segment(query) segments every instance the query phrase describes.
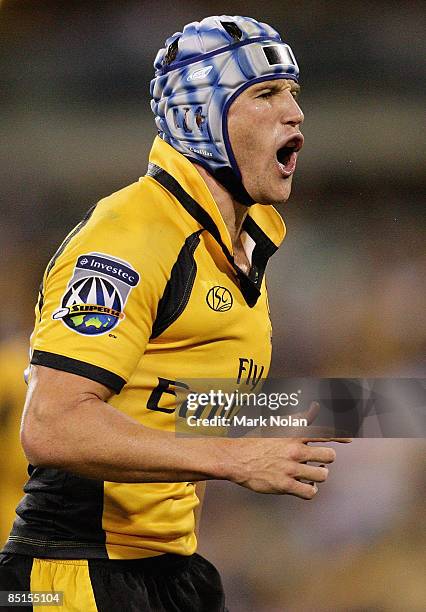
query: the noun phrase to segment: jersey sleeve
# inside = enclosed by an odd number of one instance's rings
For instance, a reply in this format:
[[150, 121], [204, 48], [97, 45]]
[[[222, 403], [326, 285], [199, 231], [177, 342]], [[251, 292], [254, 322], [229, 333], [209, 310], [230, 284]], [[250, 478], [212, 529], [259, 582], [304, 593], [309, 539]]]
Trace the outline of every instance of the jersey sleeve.
[[107, 215], [99, 204], [92, 215], [84, 220], [66, 239], [50, 263], [45, 273], [36, 310], [36, 324], [32, 339], [32, 364], [45, 366], [83, 376], [102, 383], [118, 394], [136, 367], [145, 350], [156, 315], [157, 307], [167, 281], [167, 272], [160, 256], [161, 248], [155, 248], [155, 239], [147, 228], [140, 227], [131, 220], [108, 211]]

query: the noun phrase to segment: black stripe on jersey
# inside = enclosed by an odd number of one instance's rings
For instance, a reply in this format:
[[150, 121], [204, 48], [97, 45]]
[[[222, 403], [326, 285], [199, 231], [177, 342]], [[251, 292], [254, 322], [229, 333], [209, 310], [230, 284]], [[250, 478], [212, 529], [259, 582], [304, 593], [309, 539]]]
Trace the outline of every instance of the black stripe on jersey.
[[[55, 264], [58, 257], [62, 254], [66, 247], [74, 236], [83, 228], [90, 218], [96, 208], [96, 204], [89, 209], [82, 220], [74, 229], [65, 239], [61, 244], [51, 259], [47, 267], [46, 272], [46, 279]], [[40, 285], [39, 294], [38, 306], [39, 314], [41, 320], [41, 312], [43, 305], [44, 301], [43, 286], [43, 281]]]
[[74, 374], [81, 376], [100, 383], [108, 387], [118, 394], [126, 383], [126, 380], [115, 374], [103, 368], [74, 359], [46, 351], [34, 350], [31, 360], [31, 364], [44, 366]]
[[158, 304], [157, 315], [152, 328], [151, 338], [156, 338], [168, 328], [183, 312], [188, 302], [193, 286], [197, 270], [197, 266], [194, 257], [194, 253], [200, 241], [200, 235], [203, 230], [199, 230], [188, 236], [180, 251], [177, 259], [172, 269], [170, 278], [168, 281], [163, 294]]
[[16, 509], [16, 518], [4, 551], [46, 558], [76, 559], [93, 557], [108, 558], [105, 542], [106, 534], [102, 527], [102, 522], [104, 499], [104, 481], [85, 478], [54, 468], [35, 467], [30, 465], [28, 470], [30, 477], [24, 487], [25, 495]]
[[174, 196], [184, 207], [189, 213], [194, 218], [213, 236], [220, 245], [226, 257], [233, 267], [235, 266], [233, 258], [228, 249], [221, 239], [220, 233], [216, 225], [210, 215], [203, 209], [201, 205], [192, 198], [171, 175], [161, 168], [150, 162], [148, 169], [147, 176], [151, 176]]
[[241, 291], [247, 303], [251, 307], [255, 305], [260, 295], [260, 288], [268, 259], [278, 248], [252, 219], [247, 216], [242, 226], [252, 237], [256, 243], [252, 265], [249, 275], [245, 274], [235, 263], [234, 259], [221, 238], [218, 228], [207, 211], [187, 193], [173, 176], [154, 164], [149, 163], [147, 175], [153, 178], [172, 194], [184, 207], [190, 215], [216, 239], [228, 261], [234, 270], [239, 281]]
[[263, 231], [250, 216], [247, 215], [243, 223], [243, 229], [249, 234], [256, 244], [252, 254], [252, 266], [250, 272], [250, 277], [259, 285], [261, 285], [265, 271], [267, 263], [270, 257], [276, 252], [278, 248]]

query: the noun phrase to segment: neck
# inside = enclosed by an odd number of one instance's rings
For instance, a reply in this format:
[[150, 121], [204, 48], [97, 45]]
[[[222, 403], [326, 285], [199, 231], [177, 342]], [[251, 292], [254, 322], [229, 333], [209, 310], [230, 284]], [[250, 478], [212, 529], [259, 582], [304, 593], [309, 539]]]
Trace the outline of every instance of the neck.
[[248, 207], [236, 201], [225, 187], [214, 178], [205, 168], [198, 164], [194, 163], [195, 167], [202, 177], [207, 185], [218, 207], [230, 234], [233, 246], [236, 247], [239, 243], [242, 225], [248, 212]]

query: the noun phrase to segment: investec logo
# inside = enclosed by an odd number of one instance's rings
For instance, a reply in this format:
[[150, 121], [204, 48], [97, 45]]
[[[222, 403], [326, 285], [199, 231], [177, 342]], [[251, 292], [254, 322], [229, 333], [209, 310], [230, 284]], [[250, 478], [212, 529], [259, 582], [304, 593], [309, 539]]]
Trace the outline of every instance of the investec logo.
[[101, 273], [121, 281], [134, 288], [139, 282], [139, 275], [134, 269], [120, 261], [110, 257], [112, 256], [104, 257], [95, 253], [89, 253], [91, 254], [82, 255], [78, 258], [76, 268], [78, 269], [89, 270], [97, 273]]

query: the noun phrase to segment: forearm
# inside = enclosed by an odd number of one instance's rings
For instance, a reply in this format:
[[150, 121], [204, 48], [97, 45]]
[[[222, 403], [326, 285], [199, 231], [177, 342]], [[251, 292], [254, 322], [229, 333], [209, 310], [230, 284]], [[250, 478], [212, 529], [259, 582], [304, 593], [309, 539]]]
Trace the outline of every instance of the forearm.
[[80, 402], [77, 406], [62, 412], [60, 420], [50, 421], [45, 417], [39, 419], [36, 414], [24, 417], [25, 425], [22, 436], [23, 445], [29, 460], [35, 464], [62, 469], [90, 478], [119, 482], [164, 482], [193, 481], [226, 478], [223, 467], [224, 447], [229, 441], [221, 439], [201, 439], [177, 438], [174, 433], [151, 429], [143, 426], [100, 399], [92, 398]]
[[311, 484], [327, 479], [328, 470], [323, 466], [308, 465], [309, 462], [326, 464], [334, 461], [335, 451], [329, 447], [307, 446], [311, 442], [349, 442], [346, 438], [229, 439], [219, 438], [177, 438], [175, 434], [145, 427], [107, 403], [112, 393], [107, 387], [82, 377], [37, 366], [32, 372], [22, 425], [21, 438], [25, 453], [33, 465], [61, 469], [85, 477], [108, 481], [123, 482], [177, 482], [225, 479], [262, 493], [292, 494], [310, 500], [318, 489]]

